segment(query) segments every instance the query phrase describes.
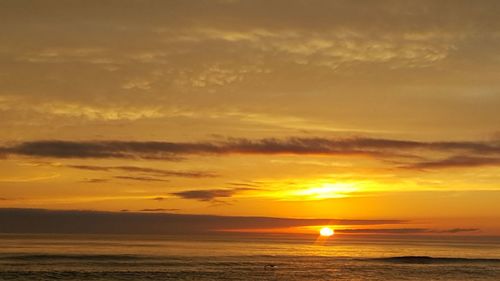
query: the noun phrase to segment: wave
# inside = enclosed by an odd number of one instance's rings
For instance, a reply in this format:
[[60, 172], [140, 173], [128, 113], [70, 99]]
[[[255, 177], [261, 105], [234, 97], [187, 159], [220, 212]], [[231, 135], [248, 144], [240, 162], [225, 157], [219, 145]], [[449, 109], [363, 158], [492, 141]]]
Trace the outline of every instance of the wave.
[[0, 256], [0, 260], [18, 260], [22, 261], [41, 260], [87, 260], [100, 261], [107, 260], [122, 261], [126, 261], [146, 259], [146, 257], [139, 256], [133, 255], [96, 255], [60, 254], [24, 254], [19, 255], [8, 255]]
[[[32, 254], [0, 254], [0, 261], [41, 261], [45, 260], [58, 261], [70, 261], [74, 260], [81, 261], [108, 261], [125, 262], [129, 261], [158, 262], [179, 262], [192, 261], [200, 262], [210, 260], [211, 263], [220, 262], [217, 258], [222, 259], [222, 262], [228, 263], [244, 261], [249, 262], [263, 262], [269, 260], [285, 260], [291, 258], [299, 259], [304, 258], [310, 260], [312, 256], [263, 255], [233, 256], [220, 256], [215, 259], [205, 256], [149, 256], [126, 254], [42, 254], [34, 253]], [[441, 263], [500, 263], [500, 259], [494, 258], [472, 258], [450, 257], [414, 256], [399, 256], [375, 258], [334, 257], [322, 256], [315, 257], [320, 260], [324, 259], [345, 260], [370, 261], [393, 263], [426, 264]]]
[[397, 263], [425, 264], [442, 263], [500, 263], [500, 259], [490, 258], [469, 258], [447, 257], [442, 257], [420, 256], [397, 256], [395, 257], [388, 257], [380, 258], [364, 259], [367, 260], [371, 260], [384, 262]]

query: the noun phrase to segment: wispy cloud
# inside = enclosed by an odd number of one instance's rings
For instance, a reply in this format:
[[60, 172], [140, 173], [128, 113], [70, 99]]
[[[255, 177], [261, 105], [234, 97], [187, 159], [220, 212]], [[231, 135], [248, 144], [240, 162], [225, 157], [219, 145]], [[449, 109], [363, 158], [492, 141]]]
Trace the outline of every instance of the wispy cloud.
[[231, 182], [227, 185], [241, 187], [253, 188], [257, 188], [261, 185], [259, 183], [253, 182]]
[[37, 107], [36, 111], [43, 114], [51, 114], [57, 116], [79, 118], [84, 118], [90, 120], [95, 120], [114, 121], [123, 120], [132, 121], [142, 119], [147, 119], [160, 118], [164, 116], [160, 108], [156, 107], [149, 108], [125, 107], [104, 107], [85, 105], [74, 103], [48, 103]]
[[162, 179], [158, 178], [150, 177], [132, 176], [115, 176], [114, 178], [118, 179], [127, 180], [139, 181], [146, 182], [169, 182], [169, 180]]
[[198, 178], [203, 178], [216, 177], [217, 175], [213, 173], [209, 172], [199, 171], [185, 171], [169, 170], [153, 168], [132, 166], [106, 166], [84, 165], [66, 165], [65, 167], [73, 168], [77, 169], [95, 171], [103, 171], [107, 172], [112, 171], [121, 171], [126, 172], [141, 173], [164, 177], [175, 177]]
[[9, 183], [26, 183], [31, 182], [44, 181], [54, 179], [59, 177], [61, 175], [57, 174], [52, 174], [50, 175], [39, 176], [27, 177], [16, 177], [4, 178], [0, 178], [0, 182]]
[[83, 182], [86, 183], [99, 183], [108, 182], [109, 180], [110, 179], [96, 178], [91, 178], [89, 179], [84, 179]]

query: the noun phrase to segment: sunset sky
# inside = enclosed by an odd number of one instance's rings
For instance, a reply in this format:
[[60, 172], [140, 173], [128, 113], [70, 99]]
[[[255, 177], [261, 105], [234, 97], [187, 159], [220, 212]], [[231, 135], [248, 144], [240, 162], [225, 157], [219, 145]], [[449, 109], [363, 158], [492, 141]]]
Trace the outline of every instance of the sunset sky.
[[[43, 209], [62, 215], [77, 209], [90, 216], [127, 214], [147, 217], [151, 213], [179, 214], [174, 218], [203, 221], [204, 229], [240, 229], [270, 231], [308, 232], [308, 227], [327, 224], [347, 233], [388, 233], [482, 235], [500, 235], [500, 1], [410, 1], [222, 0], [202, 1], [94, 0], [40, 1], [0, 1], [0, 208], [0, 217], [44, 210], [13, 210], [4, 208]], [[274, 217], [280, 222], [270, 222], [260, 217]]]

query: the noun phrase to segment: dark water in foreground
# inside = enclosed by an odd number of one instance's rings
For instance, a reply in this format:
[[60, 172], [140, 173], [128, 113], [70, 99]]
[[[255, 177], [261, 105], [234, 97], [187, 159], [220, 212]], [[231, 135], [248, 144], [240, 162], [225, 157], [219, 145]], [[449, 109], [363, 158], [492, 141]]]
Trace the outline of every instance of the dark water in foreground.
[[322, 243], [306, 238], [242, 236], [206, 237], [155, 237], [99, 236], [30, 236], [0, 235], [0, 280], [190, 280], [377, 280], [500, 280], [500, 241], [496, 239], [402, 239], [336, 238]]

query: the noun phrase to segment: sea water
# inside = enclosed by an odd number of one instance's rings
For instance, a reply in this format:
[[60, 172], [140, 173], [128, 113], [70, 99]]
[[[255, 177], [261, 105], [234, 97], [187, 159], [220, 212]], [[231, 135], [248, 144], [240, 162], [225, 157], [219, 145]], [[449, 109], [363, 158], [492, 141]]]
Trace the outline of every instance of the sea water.
[[135, 280], [271, 280], [385, 280], [500, 280], [500, 242], [499, 238], [415, 237], [333, 237], [325, 239], [309, 236], [277, 235], [245, 235], [231, 234], [192, 236], [153, 236], [63, 235], [23, 235], [5, 234], [0, 236], [0, 280]]

